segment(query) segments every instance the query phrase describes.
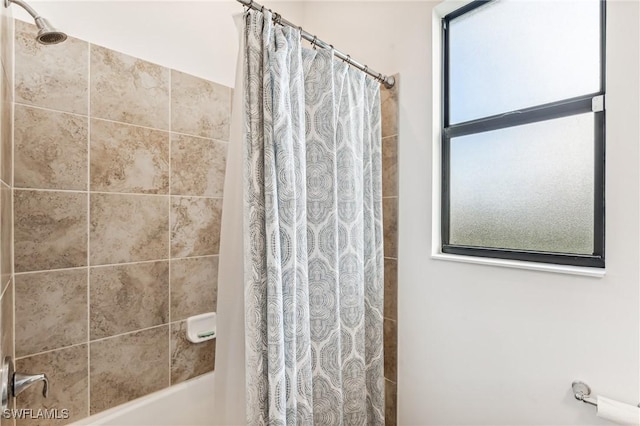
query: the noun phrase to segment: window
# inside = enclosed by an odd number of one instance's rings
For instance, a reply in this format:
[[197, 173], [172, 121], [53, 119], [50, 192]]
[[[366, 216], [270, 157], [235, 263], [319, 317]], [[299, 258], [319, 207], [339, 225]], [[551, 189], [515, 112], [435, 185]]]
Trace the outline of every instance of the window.
[[495, 0], [473, 2], [443, 17], [442, 207], [441, 218], [442, 253], [445, 253], [604, 268], [604, 68], [605, 3], [599, 0], [557, 1]]

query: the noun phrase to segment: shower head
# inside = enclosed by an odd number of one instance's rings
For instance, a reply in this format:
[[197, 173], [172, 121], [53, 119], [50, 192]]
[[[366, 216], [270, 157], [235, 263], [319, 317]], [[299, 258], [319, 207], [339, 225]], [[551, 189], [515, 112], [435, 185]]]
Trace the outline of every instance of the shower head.
[[12, 2], [20, 6], [28, 12], [33, 18], [38, 29], [36, 40], [43, 45], [48, 45], [60, 43], [67, 39], [67, 35], [64, 33], [55, 29], [47, 20], [43, 18], [32, 8], [22, 0], [4, 0], [4, 6], [8, 8]]
[[35, 23], [38, 28], [38, 32], [36, 38], [38, 42], [44, 45], [48, 45], [60, 43], [67, 39], [67, 35], [64, 33], [55, 29], [46, 19], [39, 17], [35, 19]]

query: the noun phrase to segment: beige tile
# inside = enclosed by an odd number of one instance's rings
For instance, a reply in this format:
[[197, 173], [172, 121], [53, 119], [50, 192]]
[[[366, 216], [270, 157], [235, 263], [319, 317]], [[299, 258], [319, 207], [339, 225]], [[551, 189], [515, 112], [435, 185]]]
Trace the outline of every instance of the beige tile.
[[12, 185], [12, 149], [13, 143], [12, 132], [13, 124], [12, 113], [13, 91], [13, 58], [14, 46], [13, 42], [14, 34], [14, 21], [6, 10], [0, 17], [0, 61], [2, 69], [0, 91], [0, 179], [9, 185]]
[[98, 339], [167, 323], [169, 318], [169, 261], [143, 263], [128, 265], [91, 268], [90, 279], [90, 315], [91, 339]]
[[35, 36], [37, 32], [36, 26], [15, 20], [15, 98], [16, 102], [85, 115], [87, 114], [88, 66], [88, 43], [74, 38], [70, 37], [63, 43], [47, 46], [36, 43]]
[[45, 192], [25, 190], [15, 190], [14, 195], [14, 228], [15, 272], [21, 272], [87, 266], [87, 195], [82, 193], [53, 192], [49, 191]]
[[13, 101], [13, 82], [14, 48], [14, 30], [15, 26], [11, 11], [3, 10], [0, 17], [0, 61], [5, 74], [3, 77], [3, 84], [12, 90], [7, 90], [2, 95], [7, 97], [2, 99], [9, 102]]
[[20, 357], [81, 343], [87, 343], [87, 272], [86, 268], [61, 271], [48, 271], [40, 273], [20, 274], [15, 277], [15, 312], [16, 356]]
[[384, 318], [397, 319], [397, 259], [384, 259]]
[[217, 307], [218, 256], [171, 260], [171, 322], [185, 319], [190, 316], [210, 312], [215, 312]]
[[223, 196], [227, 150], [228, 143], [176, 134], [172, 134], [171, 159], [171, 178], [171, 194], [216, 197]]
[[169, 190], [169, 133], [145, 128], [107, 121], [91, 119], [91, 191], [134, 193], [167, 194]]
[[187, 340], [186, 333], [186, 321], [181, 321], [183, 322], [171, 324], [171, 384], [176, 384], [214, 370], [215, 358], [215, 339], [210, 340], [202, 343], [194, 344]]
[[0, 179], [9, 185], [13, 185], [13, 123], [13, 111], [11, 102], [2, 102], [0, 105]]
[[90, 410], [93, 414], [164, 388], [170, 385], [169, 348], [169, 325], [159, 327], [98, 341], [91, 342], [90, 358], [90, 391], [91, 395]]
[[15, 105], [15, 170], [14, 183], [15, 187], [30, 188], [76, 190], [86, 190], [87, 184], [88, 140], [88, 124], [87, 117], [19, 105]]
[[397, 153], [398, 145], [397, 136], [392, 136], [382, 140], [382, 192], [383, 196], [398, 196], [398, 158]]
[[169, 90], [170, 69], [99, 46], [91, 45], [91, 88], [90, 101], [92, 117], [101, 118], [165, 130], [169, 130], [169, 111], [170, 107]]
[[171, 247], [172, 257], [186, 257], [218, 254], [219, 250], [220, 227], [222, 204], [222, 199], [193, 198], [189, 197], [172, 197], [171, 230]]
[[0, 300], [0, 359], [4, 359], [5, 356], [10, 356], [15, 359], [14, 352], [14, 317], [13, 312], [14, 308], [13, 283], [10, 279], [9, 285], [6, 288]]
[[231, 94], [230, 88], [207, 80], [177, 71], [171, 70], [171, 131], [226, 141], [229, 141], [229, 134]]
[[45, 399], [42, 395], [42, 384], [38, 383], [27, 389], [17, 397], [16, 408], [27, 408], [35, 410], [41, 409], [58, 410], [58, 414], [62, 414], [62, 409], [68, 409], [69, 418], [65, 420], [44, 419], [20, 420], [16, 422], [18, 426], [34, 426], [61, 425], [71, 423], [87, 416], [88, 412], [88, 353], [86, 344], [75, 346], [17, 360], [16, 365], [16, 371], [32, 373], [46, 373], [50, 383], [49, 396]]
[[397, 323], [396, 321], [384, 318], [384, 374], [385, 378], [397, 383]]
[[392, 136], [398, 134], [398, 125], [399, 105], [398, 101], [399, 85], [399, 75], [395, 74], [396, 83], [393, 88], [387, 89], [383, 86], [381, 86], [381, 129], [382, 137]]
[[396, 198], [383, 198], [383, 220], [384, 242], [384, 256], [387, 257], [397, 258], [397, 239], [398, 217], [397, 207], [398, 199]]
[[11, 201], [11, 189], [3, 183], [0, 183], [0, 284], [1, 289], [9, 279], [12, 273], [12, 215], [13, 213]]
[[397, 384], [390, 381], [385, 380], [385, 426], [393, 426], [397, 425]]
[[91, 264], [97, 265], [163, 259], [167, 258], [168, 254], [169, 196], [135, 195], [105, 194], [91, 194], [90, 218]]

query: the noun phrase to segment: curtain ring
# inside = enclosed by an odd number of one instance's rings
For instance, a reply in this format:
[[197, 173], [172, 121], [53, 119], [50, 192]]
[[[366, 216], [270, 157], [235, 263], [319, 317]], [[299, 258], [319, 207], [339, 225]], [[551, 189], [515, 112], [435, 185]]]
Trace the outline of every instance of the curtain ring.
[[260, 11], [260, 12], [264, 14], [264, 7], [265, 9], [264, 5], [262, 5]]
[[313, 39], [311, 42], [313, 49], [315, 50], [317, 46], [316, 47], [317, 36], [315, 35], [314, 34]]
[[363, 71], [368, 74], [368, 65], [364, 65], [364, 67]]
[[280, 19], [281, 21], [281, 15], [279, 13], [275, 13], [273, 19], [274, 23], [280, 25], [281, 25]]
[[347, 59], [342, 60], [346, 63], [350, 65], [351, 63], [351, 59], [349, 53], [346, 58]]

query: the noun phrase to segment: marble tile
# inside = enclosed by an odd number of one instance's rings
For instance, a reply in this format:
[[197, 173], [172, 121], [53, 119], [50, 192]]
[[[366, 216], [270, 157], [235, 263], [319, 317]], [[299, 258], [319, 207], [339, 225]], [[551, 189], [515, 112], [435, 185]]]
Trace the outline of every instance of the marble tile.
[[163, 259], [168, 257], [169, 196], [105, 194], [91, 194], [90, 218], [91, 264], [96, 265]]
[[12, 273], [12, 215], [13, 213], [11, 201], [11, 189], [3, 183], [0, 183], [0, 288], [4, 288], [4, 286], [8, 281]]
[[0, 105], [0, 179], [8, 185], [13, 185], [13, 115], [13, 111], [11, 102], [2, 102]]
[[385, 378], [397, 383], [397, 322], [393, 320], [385, 319], [383, 320], [384, 326], [384, 374]]
[[176, 384], [214, 370], [215, 358], [215, 339], [210, 340], [202, 343], [194, 344], [188, 341], [186, 335], [186, 320], [182, 322], [171, 324], [171, 385]]
[[87, 272], [86, 268], [26, 274], [20, 274], [15, 277], [15, 316], [16, 356], [21, 357], [77, 344], [87, 342]]
[[171, 248], [172, 258], [181, 257], [200, 256], [218, 254], [219, 250], [220, 227], [222, 208], [222, 199], [216, 199], [181, 197], [172, 197], [171, 228]]
[[15, 187], [26, 188], [76, 190], [86, 190], [87, 184], [88, 138], [88, 121], [86, 117], [65, 113], [24, 106], [15, 104], [15, 128], [14, 132], [15, 154], [15, 170], [14, 183]]
[[16, 402], [17, 408], [29, 408], [34, 410], [43, 409], [58, 409], [58, 415], [64, 409], [68, 409], [69, 418], [65, 420], [61, 419], [23, 419], [16, 422], [18, 426], [36, 426], [61, 425], [71, 423], [87, 416], [88, 412], [88, 352], [86, 344], [75, 346], [16, 360], [16, 370], [34, 373], [45, 372], [51, 384], [48, 397], [45, 399], [42, 394], [42, 384], [37, 384], [32, 386], [19, 395]]
[[99, 46], [91, 45], [91, 70], [90, 85], [91, 89], [90, 100], [92, 117], [101, 118], [165, 130], [169, 129], [170, 98], [169, 91], [170, 69]]
[[228, 143], [176, 134], [172, 134], [171, 153], [171, 194], [214, 197], [222, 197], [223, 194]]
[[169, 261], [155, 262], [116, 266], [97, 267], [91, 268], [90, 277], [90, 321], [91, 339], [98, 339], [167, 323], [169, 319]]
[[229, 135], [231, 94], [230, 88], [195, 76], [172, 70], [171, 75], [171, 131], [226, 141], [230, 140]]
[[382, 195], [386, 197], [391, 196], [398, 196], [398, 140], [396, 135], [382, 140]]
[[384, 243], [384, 256], [386, 257], [397, 258], [397, 246], [398, 210], [397, 206], [398, 202], [398, 198], [383, 198], [383, 221]]
[[12, 155], [13, 139], [12, 135], [13, 123], [12, 113], [13, 91], [14, 85], [13, 81], [14, 33], [14, 21], [9, 11], [5, 9], [0, 16], [0, 64], [2, 69], [0, 91], [0, 179], [8, 185], [12, 186]]
[[21, 103], [63, 111], [86, 115], [88, 111], [87, 99], [88, 83], [88, 43], [69, 36], [64, 43], [46, 46], [40, 44], [34, 39], [38, 31], [34, 25], [15, 20], [15, 101]]
[[161, 131], [107, 121], [91, 119], [91, 191], [134, 193], [167, 194], [169, 190], [169, 133]]
[[90, 355], [90, 391], [91, 395], [90, 412], [93, 414], [164, 388], [170, 385], [169, 348], [169, 325], [159, 327], [98, 341], [91, 342]]
[[185, 319], [190, 316], [210, 312], [215, 312], [217, 307], [218, 256], [171, 260], [171, 322]]
[[47, 191], [14, 190], [14, 250], [15, 272], [21, 272], [87, 266], [87, 194], [81, 193], [53, 192]]
[[6, 92], [6, 101], [13, 102], [13, 76], [14, 54], [14, 34], [15, 24], [12, 15], [12, 11], [4, 10], [0, 14], [0, 62], [5, 73], [3, 77], [3, 84], [6, 84], [6, 87], [11, 89]]
[[385, 426], [397, 426], [397, 384], [385, 379]]
[[399, 75], [395, 74], [396, 83], [393, 88], [388, 89], [381, 85], [381, 90], [380, 94], [381, 98], [381, 129], [382, 137], [392, 136], [398, 134], [398, 125], [399, 105], [398, 101], [399, 87]]
[[397, 288], [398, 290], [397, 281], [397, 259], [390, 259], [384, 258], [384, 317], [395, 320], [397, 319]]

